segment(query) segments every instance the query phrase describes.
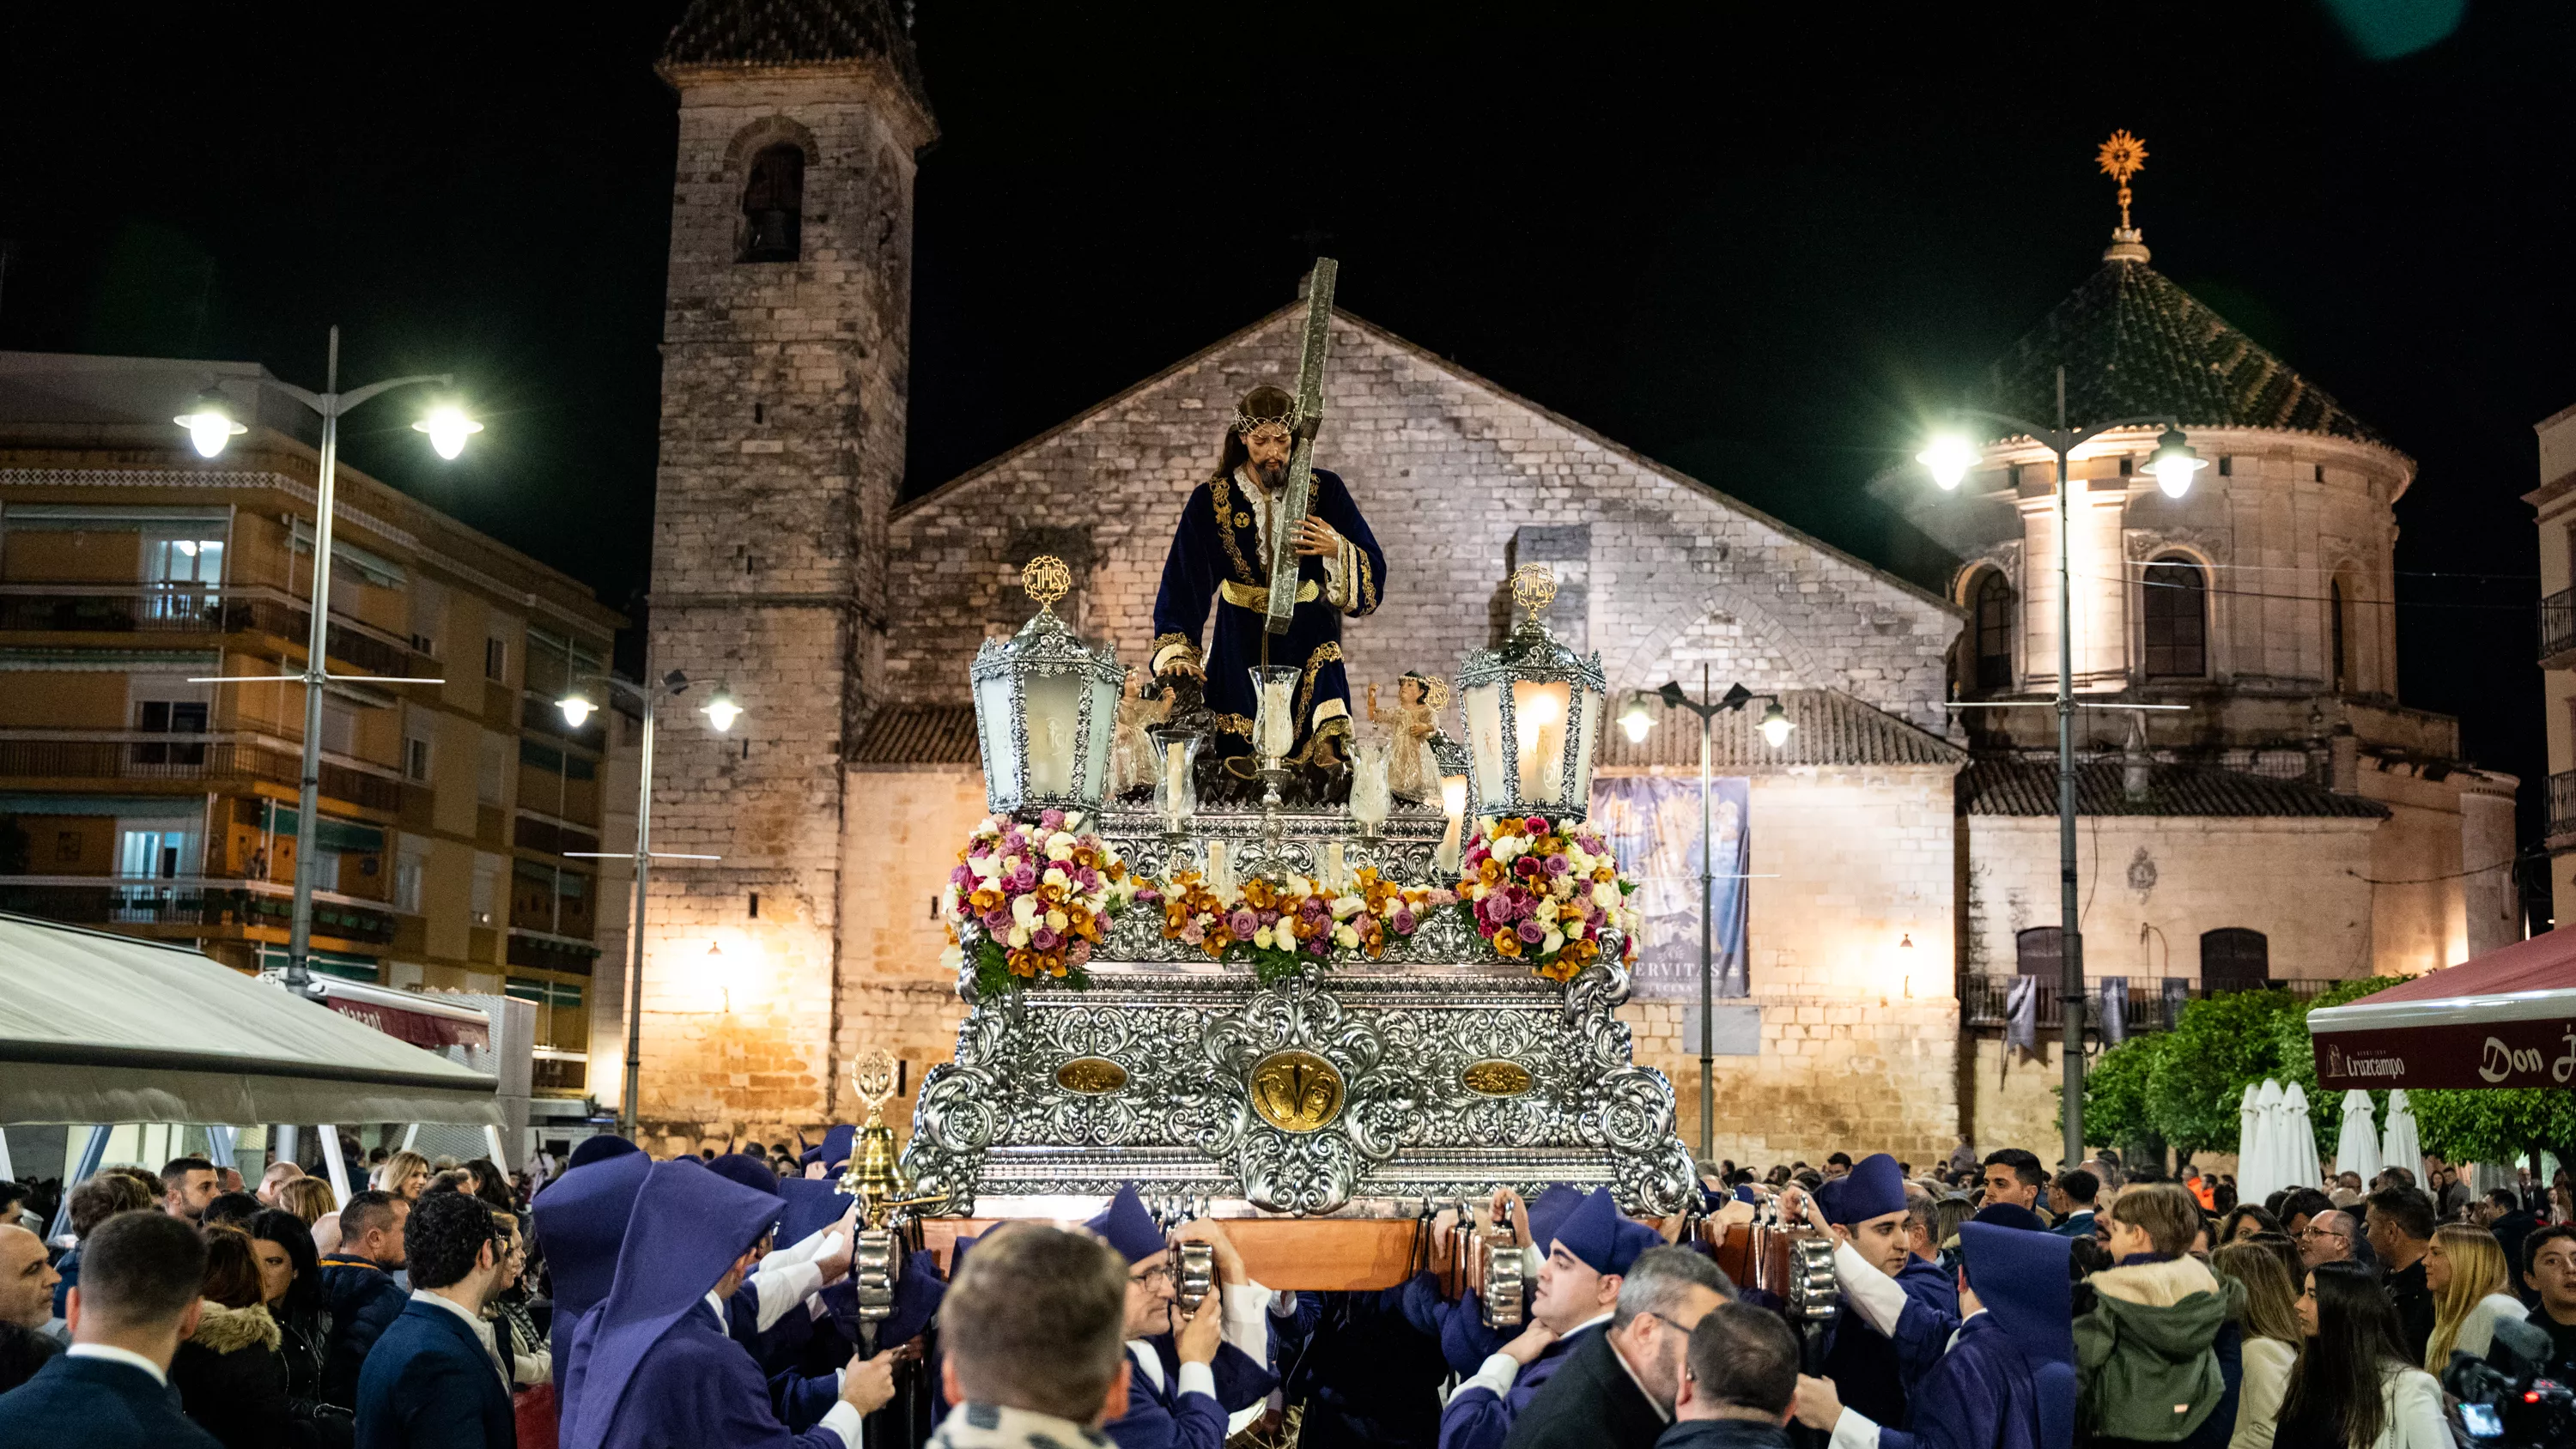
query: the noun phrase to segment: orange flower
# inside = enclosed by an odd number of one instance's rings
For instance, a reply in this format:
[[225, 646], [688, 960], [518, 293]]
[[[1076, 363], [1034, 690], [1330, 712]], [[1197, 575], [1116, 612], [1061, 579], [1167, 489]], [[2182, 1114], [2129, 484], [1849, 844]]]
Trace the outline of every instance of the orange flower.
[[1538, 974], [1547, 979], [1559, 982], [1569, 981], [1579, 973], [1580, 965], [1561, 953], [1556, 960], [1540, 965], [1537, 969]]
[[1489, 886], [1502, 883], [1505, 871], [1501, 863], [1489, 856], [1477, 866], [1477, 879], [1482, 883]]
[[1256, 910], [1277, 909], [1279, 895], [1270, 882], [1264, 878], [1256, 877], [1242, 885], [1244, 902]]
[[1003, 897], [1000, 891], [994, 887], [986, 886], [977, 888], [967, 899], [968, 903], [979, 914], [988, 913], [1002, 905]]
[[1523, 954], [1522, 944], [1514, 931], [1507, 929], [1496, 933], [1492, 939], [1495, 947], [1499, 953], [1508, 958], [1517, 958]]

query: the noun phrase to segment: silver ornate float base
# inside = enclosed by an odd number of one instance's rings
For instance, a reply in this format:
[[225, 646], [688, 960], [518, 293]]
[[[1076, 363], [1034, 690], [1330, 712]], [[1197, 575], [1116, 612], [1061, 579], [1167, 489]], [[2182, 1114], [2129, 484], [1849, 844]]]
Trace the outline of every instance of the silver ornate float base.
[[[1675, 1137], [1671, 1085], [1660, 1072], [1633, 1064], [1629, 1029], [1613, 1015], [1630, 991], [1625, 970], [1598, 963], [1562, 986], [1512, 963], [1481, 959], [1467, 929], [1439, 918], [1377, 960], [1261, 985], [1250, 967], [1210, 963], [1197, 948], [1163, 940], [1159, 912], [1139, 907], [1122, 917], [1091, 964], [1092, 990], [1040, 987], [997, 1001], [978, 1000], [969, 967], [959, 987], [971, 1007], [952, 1061], [927, 1075], [902, 1163], [917, 1195], [944, 1195], [948, 1214], [1063, 1216], [1131, 1181], [1149, 1195], [1206, 1195], [1224, 1212], [1411, 1216], [1425, 1199], [1480, 1195], [1496, 1186], [1607, 1185], [1630, 1213], [1672, 1212], [1695, 1186], [1690, 1155]], [[1288, 814], [1277, 845], [1265, 845], [1260, 815], [1202, 817], [1189, 854], [1199, 863], [1209, 838], [1222, 839], [1241, 877], [1272, 863], [1305, 875], [1319, 870], [1327, 842], [1342, 840], [1348, 869], [1372, 866], [1402, 884], [1429, 884], [1443, 817], [1401, 809], [1364, 850], [1339, 812]], [[1112, 812], [1099, 825], [1130, 863], [1161, 876], [1168, 847], [1151, 817]]]

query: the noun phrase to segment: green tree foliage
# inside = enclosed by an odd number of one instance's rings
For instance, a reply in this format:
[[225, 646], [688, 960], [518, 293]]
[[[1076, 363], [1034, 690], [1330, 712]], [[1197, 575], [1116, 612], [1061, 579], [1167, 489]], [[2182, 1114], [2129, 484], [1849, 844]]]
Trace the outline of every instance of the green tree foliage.
[[[2340, 1143], [2342, 1120], [2340, 1093], [2321, 1096], [2315, 1073], [2312, 1039], [2306, 1024], [2306, 1013], [2321, 1007], [2337, 1006], [2397, 984], [2409, 978], [2384, 976], [2357, 980], [2336, 986], [2282, 1014], [2274, 1023], [2280, 1067], [2277, 1077], [2285, 1086], [2295, 1081], [2308, 1099], [2317, 1152], [2321, 1158], [2333, 1156]], [[2386, 1092], [2373, 1092], [2375, 1129], [2384, 1133], [2386, 1121]], [[2419, 1131], [2421, 1094], [2412, 1094], [2409, 1099], [2418, 1104]], [[2428, 1139], [2426, 1149], [2434, 1152]]]
[[2420, 1090], [2409, 1094], [2424, 1151], [2454, 1162], [2513, 1162], [2539, 1147], [2562, 1154], [2576, 1138], [2576, 1094], [2558, 1089], [2520, 1089]]
[[2148, 1115], [2165, 1138], [2181, 1151], [2234, 1151], [2238, 1146], [2240, 1101], [2246, 1084], [2284, 1075], [2278, 1018], [2295, 1012], [2296, 1004], [2285, 991], [2233, 992], [2192, 1002], [2182, 1012], [2147, 1074], [2146, 1101]]
[[[2155, 1064], [2163, 1052], [2169, 1037], [2159, 1033], [2135, 1037], [2102, 1053], [2087, 1070], [2084, 1094], [2084, 1123], [2088, 1144], [2111, 1146], [2126, 1151], [2134, 1144], [2161, 1135], [2148, 1109], [2147, 1086]], [[2058, 1125], [2063, 1126], [2062, 1101]]]

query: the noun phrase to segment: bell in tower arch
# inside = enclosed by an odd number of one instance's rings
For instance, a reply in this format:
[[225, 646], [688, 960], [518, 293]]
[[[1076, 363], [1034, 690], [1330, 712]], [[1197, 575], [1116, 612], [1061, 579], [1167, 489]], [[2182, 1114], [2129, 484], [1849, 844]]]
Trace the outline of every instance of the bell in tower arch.
[[805, 155], [800, 145], [781, 143], [763, 149], [753, 158], [743, 196], [746, 231], [741, 260], [746, 263], [793, 262], [800, 257], [802, 196]]

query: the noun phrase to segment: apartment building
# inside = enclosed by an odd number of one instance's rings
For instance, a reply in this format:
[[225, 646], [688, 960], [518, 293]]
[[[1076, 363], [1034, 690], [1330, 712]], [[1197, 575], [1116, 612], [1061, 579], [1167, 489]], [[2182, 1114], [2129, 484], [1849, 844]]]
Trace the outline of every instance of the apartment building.
[[[311, 587], [318, 424], [303, 406], [261, 385], [258, 365], [0, 352], [0, 909], [195, 944], [244, 972], [283, 966], [289, 936], [304, 709], [301, 683], [208, 683], [209, 678], [291, 674], [304, 667]], [[572, 679], [604, 670], [620, 619], [580, 583], [343, 464], [338, 471], [317, 849], [319, 864], [311, 958], [315, 970], [383, 985], [507, 994], [536, 1003], [539, 1094], [583, 1096], [599, 920], [625, 908], [601, 899], [597, 862], [566, 854], [600, 849], [603, 723], [571, 730], [551, 705]], [[249, 428], [216, 458], [201, 458], [172, 420], [211, 384]], [[400, 394], [371, 408], [399, 424]]]
[[2545, 838], [2549, 857], [2553, 926], [2576, 922], [2576, 406], [2571, 406], [2536, 424], [2539, 486], [2523, 500], [2535, 507], [2539, 538], [2540, 587], [2538, 661], [2543, 672], [2548, 773], [2545, 800]]

